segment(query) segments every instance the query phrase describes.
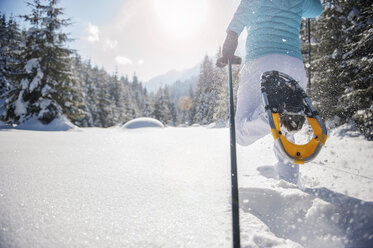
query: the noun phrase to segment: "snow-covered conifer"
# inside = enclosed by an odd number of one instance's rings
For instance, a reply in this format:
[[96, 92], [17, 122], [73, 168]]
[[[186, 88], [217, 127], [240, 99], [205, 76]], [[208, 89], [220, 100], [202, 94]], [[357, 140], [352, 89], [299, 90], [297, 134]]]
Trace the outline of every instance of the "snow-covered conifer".
[[30, 23], [31, 27], [26, 31], [25, 36], [26, 43], [21, 55], [23, 59], [22, 63], [18, 64], [13, 64], [13, 68], [17, 69], [17, 74], [14, 74], [12, 78], [17, 86], [15, 90], [10, 94], [9, 99], [17, 99], [7, 106], [8, 116], [7, 121], [15, 124], [19, 124], [30, 118], [35, 117], [40, 121], [45, 124], [49, 123], [57, 117], [64, 114], [68, 117], [77, 118], [80, 114], [79, 108], [76, 105], [76, 99], [79, 99], [80, 94], [71, 75], [70, 58], [71, 51], [63, 46], [68, 39], [68, 35], [61, 31], [61, 28], [69, 24], [69, 20], [60, 18], [63, 14], [63, 9], [57, 7], [57, 0], [49, 0], [47, 4], [43, 5], [40, 0], [35, 0], [28, 4], [32, 9], [32, 14], [23, 16], [24, 19]]
[[339, 1], [325, 0], [323, 15], [314, 23], [315, 28], [313, 34], [315, 43], [313, 52], [312, 73], [312, 98], [316, 107], [324, 118], [328, 119], [332, 119], [337, 116], [341, 124], [351, 121], [354, 121], [370, 140], [373, 138], [373, 115], [372, 110], [373, 92], [372, 67], [373, 35], [372, 5], [371, 1]]
[[195, 97], [194, 101], [196, 114], [195, 113], [194, 122], [197, 123], [202, 124], [202, 125], [211, 123], [213, 120], [214, 111], [216, 106], [216, 99], [217, 95], [216, 80], [214, 70], [214, 66], [211, 59], [206, 55], [201, 65], [201, 69], [200, 71], [198, 83], [196, 88]]
[[160, 88], [157, 92], [154, 97], [154, 101], [152, 117], [160, 121], [165, 125], [170, 124], [171, 121], [172, 123], [172, 108], [170, 111], [170, 108], [171, 104], [167, 86], [164, 88]]
[[[2, 21], [1, 48], [1, 60], [0, 65], [1, 75], [0, 81], [2, 94], [0, 106], [0, 118], [6, 122], [12, 124], [14, 120], [17, 121], [17, 114], [16, 116], [17, 106], [16, 104], [20, 90], [19, 84], [14, 78], [23, 71], [22, 64], [23, 59], [22, 56], [22, 52], [26, 44], [22, 41], [25, 35], [20, 32], [18, 25], [12, 16], [7, 23], [4, 15]], [[6, 25], [4, 25], [6, 21]]]
[[340, 96], [344, 90], [345, 86], [345, 82], [340, 79], [339, 75], [343, 68], [340, 66], [343, 62], [342, 55], [343, 53], [341, 45], [345, 37], [343, 27], [345, 20], [342, 9], [341, 3], [328, 0], [324, 6], [324, 10], [321, 16], [317, 21], [317, 26], [312, 34], [317, 43], [315, 47], [312, 51], [312, 57], [313, 61], [312, 66], [312, 80], [311, 84], [312, 92], [312, 99], [316, 108], [318, 109], [322, 117], [330, 119], [337, 115], [337, 111], [336, 107]]
[[373, 3], [370, 1], [348, 1], [345, 8], [347, 16], [345, 32], [346, 38], [343, 45], [344, 49], [343, 60], [344, 69], [340, 76], [345, 82], [346, 88], [338, 102], [338, 107], [344, 118], [348, 120], [352, 119], [359, 127], [361, 131], [365, 134], [368, 139], [373, 140], [373, 51]]

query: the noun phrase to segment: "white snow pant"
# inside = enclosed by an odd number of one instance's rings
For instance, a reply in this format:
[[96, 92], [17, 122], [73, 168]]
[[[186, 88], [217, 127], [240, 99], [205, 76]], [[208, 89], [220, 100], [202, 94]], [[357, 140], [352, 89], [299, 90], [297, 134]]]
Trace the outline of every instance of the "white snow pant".
[[[264, 106], [262, 99], [260, 85], [260, 78], [263, 72], [276, 70], [286, 74], [294, 78], [304, 89], [306, 86], [307, 78], [305, 69], [302, 61], [297, 58], [280, 54], [274, 54], [265, 56], [249, 62], [245, 64], [241, 72], [238, 92], [237, 97], [236, 124], [237, 143], [243, 146], [247, 146], [253, 143], [257, 140], [270, 133], [270, 129], [264, 110]], [[275, 168], [279, 178], [293, 183], [297, 183], [299, 171], [299, 167], [287, 161], [275, 147], [274, 151], [278, 161]], [[290, 136], [285, 136], [290, 140], [295, 139]]]

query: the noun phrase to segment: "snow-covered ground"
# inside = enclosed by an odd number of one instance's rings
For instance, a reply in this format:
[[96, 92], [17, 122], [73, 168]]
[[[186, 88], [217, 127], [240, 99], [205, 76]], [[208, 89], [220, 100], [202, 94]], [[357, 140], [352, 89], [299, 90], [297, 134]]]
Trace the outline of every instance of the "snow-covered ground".
[[[223, 247], [231, 247], [230, 165], [229, 154], [229, 131], [225, 128], [208, 128], [204, 127], [127, 129], [117, 127], [106, 129], [93, 128], [75, 129], [68, 131], [36, 131], [5, 129], [0, 130], [0, 247]], [[303, 190], [291, 184], [274, 179], [273, 167], [275, 160], [272, 150], [272, 138], [267, 136], [248, 147], [238, 147], [238, 159], [241, 211], [240, 215], [242, 247], [373, 247], [373, 142], [366, 141], [356, 133], [340, 128], [332, 131], [325, 148], [314, 162], [301, 166]]]

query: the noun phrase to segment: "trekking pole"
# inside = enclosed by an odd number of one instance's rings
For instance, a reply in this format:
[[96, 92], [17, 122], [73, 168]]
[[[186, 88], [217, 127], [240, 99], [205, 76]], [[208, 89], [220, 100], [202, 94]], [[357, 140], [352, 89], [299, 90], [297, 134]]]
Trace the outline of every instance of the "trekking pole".
[[307, 92], [308, 95], [311, 96], [311, 62], [311, 22], [309, 17], [307, 20], [307, 24], [308, 42], [308, 77]]
[[231, 182], [232, 204], [232, 220], [233, 242], [233, 248], [240, 248], [240, 235], [239, 214], [239, 199], [238, 188], [237, 169], [236, 146], [235, 121], [234, 96], [233, 92], [232, 73], [232, 64], [241, 64], [241, 57], [233, 57], [232, 59], [228, 59], [228, 82], [229, 104], [230, 130], [230, 141], [231, 163]]

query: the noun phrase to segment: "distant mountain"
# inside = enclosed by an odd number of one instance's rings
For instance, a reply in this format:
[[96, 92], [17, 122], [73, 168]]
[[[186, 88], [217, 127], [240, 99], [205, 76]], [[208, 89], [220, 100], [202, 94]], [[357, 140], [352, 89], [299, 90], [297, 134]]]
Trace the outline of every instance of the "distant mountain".
[[200, 71], [200, 62], [193, 67], [189, 69], [183, 70], [182, 71], [172, 70], [168, 72], [167, 73], [153, 78], [148, 81], [148, 82], [144, 83], [145, 88], [150, 92], [154, 92], [158, 90], [160, 88], [166, 85], [171, 85], [178, 81], [180, 82], [187, 81], [198, 76]]

